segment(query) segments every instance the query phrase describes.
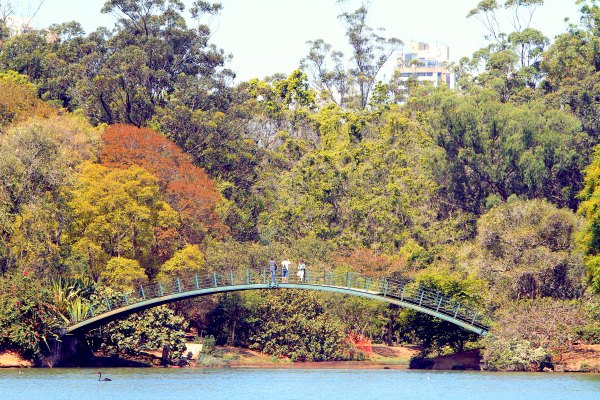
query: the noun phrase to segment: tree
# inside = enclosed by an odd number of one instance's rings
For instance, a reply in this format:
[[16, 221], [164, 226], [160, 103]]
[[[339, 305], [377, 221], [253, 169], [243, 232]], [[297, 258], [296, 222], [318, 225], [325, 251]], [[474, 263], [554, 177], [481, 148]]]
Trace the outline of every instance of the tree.
[[252, 327], [251, 323], [257, 316], [253, 314], [243, 295], [236, 292], [224, 294], [220, 297], [216, 306], [207, 316], [207, 333], [214, 336], [217, 344], [221, 345], [238, 346], [248, 346], [249, 342], [249, 336], [252, 332]]
[[354, 296], [332, 296], [327, 299], [326, 307], [345, 323], [348, 332], [359, 337], [368, 338], [376, 342], [380, 342], [387, 339], [386, 334], [391, 333], [388, 329], [388, 324], [392, 313], [395, 319], [398, 307], [385, 304], [379, 301], [366, 299]]
[[[206, 93], [218, 88], [231, 74], [227, 71], [220, 72], [224, 62], [224, 53], [208, 43], [211, 31], [204, 25], [200, 25], [195, 29], [189, 28], [182, 13], [185, 9], [183, 2], [162, 0], [153, 1], [131, 0], [111, 0], [106, 2], [101, 12], [119, 15], [116, 34], [100, 41], [101, 46], [83, 58], [77, 67], [78, 80], [74, 95], [93, 122], [122, 123], [143, 126], [151, 119], [158, 107], [164, 107], [179, 86], [192, 86], [192, 92], [202, 97], [198, 101], [212, 97]], [[192, 10], [195, 17], [200, 18], [203, 13], [217, 13], [221, 7], [203, 2], [196, 2]]]
[[316, 107], [315, 93], [309, 86], [306, 73], [296, 69], [287, 77], [271, 77], [264, 81], [252, 78], [246, 85], [240, 84], [241, 96], [248, 97], [241, 105], [248, 114], [248, 120], [245, 125], [245, 136], [255, 140], [259, 146], [269, 150], [273, 150], [282, 145], [283, 137], [288, 136], [301, 140], [318, 141], [310, 122], [311, 111]]
[[228, 205], [225, 209], [223, 221], [231, 230], [232, 236], [238, 240], [247, 241], [256, 240], [257, 235], [256, 225], [259, 213], [263, 210], [263, 204], [253, 189], [258, 177], [258, 166], [263, 154], [255, 141], [243, 135], [245, 124], [249, 118], [245, 111], [236, 105], [232, 105], [227, 113], [215, 110], [195, 110], [186, 105], [184, 100], [178, 97], [167, 106], [158, 110], [155, 122], [158, 130], [166, 133], [164, 134], [193, 157], [194, 163], [205, 169], [211, 178], [219, 182], [220, 190]]
[[[71, 199], [69, 205], [71, 212], [72, 224], [69, 231], [70, 242], [75, 245], [82, 240], [86, 240], [101, 248], [103, 252], [112, 257], [122, 257], [135, 260], [141, 264], [149, 277], [153, 277], [158, 271], [159, 267], [175, 250], [177, 242], [161, 243], [161, 233], [172, 229], [177, 230], [180, 224], [179, 215], [162, 198], [156, 177], [140, 167], [131, 167], [127, 169], [113, 169], [96, 164], [86, 163], [82, 165], [77, 184], [70, 192]], [[168, 248], [168, 252], [158, 252], [156, 248]]]
[[5, 272], [14, 268], [27, 269], [38, 276], [51, 276], [62, 271], [65, 254], [61, 247], [63, 243], [62, 235], [67, 225], [64, 189], [72, 184], [75, 166], [82, 161], [95, 157], [98, 149], [99, 132], [91, 127], [83, 118], [71, 115], [57, 115], [56, 111], [38, 99], [32, 85], [22, 80], [23, 76], [8, 74], [4, 82], [0, 77], [0, 85], [10, 90], [0, 93], [0, 110], [4, 110], [6, 119], [0, 123], [3, 133], [0, 137], [0, 271]]
[[4, 277], [0, 278], [0, 328], [3, 333], [0, 337], [0, 349], [18, 349], [24, 356], [37, 362], [41, 361], [42, 356], [49, 354], [49, 340], [59, 338], [59, 332], [64, 323], [56, 307], [53, 303], [52, 295], [47, 286], [42, 285], [40, 281], [27, 276], [20, 276]]
[[[353, 67], [346, 70], [343, 64], [343, 53], [337, 51], [331, 52], [331, 47], [322, 40], [310, 41], [311, 48], [308, 56], [301, 61], [303, 68], [310, 70], [315, 87], [323, 92], [340, 107], [344, 108], [350, 104], [360, 110], [367, 107], [372, 90], [375, 86], [378, 73], [394, 52], [402, 45], [402, 41], [394, 37], [386, 38], [375, 33], [371, 27], [367, 25], [368, 6], [364, 3], [353, 12], [345, 11], [338, 16], [345, 28], [348, 40], [353, 52]], [[328, 56], [332, 60], [334, 65], [331, 70], [327, 65]], [[354, 95], [355, 99], [347, 99], [348, 95]]]
[[48, 45], [44, 36], [39, 32], [34, 31], [15, 36], [2, 44], [0, 55], [0, 65], [6, 69], [14, 71], [20, 74], [26, 75], [34, 81], [43, 78], [47, 71], [47, 67], [43, 61], [48, 50]]
[[[490, 44], [476, 52], [471, 60], [462, 60], [459, 68], [460, 84], [466, 87], [471, 79], [482, 86], [491, 88], [497, 92], [501, 100], [505, 102], [510, 100], [523, 101], [534, 96], [533, 90], [541, 80], [543, 76], [540, 69], [541, 55], [550, 42], [540, 31], [530, 27], [536, 8], [544, 4], [544, 0], [507, 0], [502, 3], [495, 0], [483, 0], [467, 14], [467, 18], [474, 17], [481, 21], [489, 33], [486, 37]], [[509, 34], [505, 33], [506, 26], [505, 19], [513, 31]], [[508, 14], [503, 19], [501, 14]], [[482, 66], [484, 71], [478, 73]]]
[[22, 121], [33, 116], [46, 117], [56, 114], [54, 110], [46, 104], [38, 99], [35, 86], [29, 80], [26, 76], [10, 72], [0, 72], [0, 132], [4, 131], [8, 125]]
[[10, 32], [7, 23], [8, 18], [14, 13], [14, 9], [10, 1], [2, 1], [0, 4], [0, 40], [4, 40], [10, 36]]
[[551, 107], [539, 100], [520, 105], [507, 104], [496, 100], [486, 91], [465, 95], [458, 95], [442, 90], [436, 90], [432, 96], [427, 97], [415, 96], [409, 103], [409, 108], [430, 110], [428, 123], [431, 127], [432, 136], [439, 149], [429, 158], [436, 182], [451, 205], [476, 214], [481, 213], [489, 196], [496, 196], [505, 201], [512, 194], [526, 198], [545, 198], [561, 207], [566, 206], [575, 209], [577, 205], [576, 195], [580, 188], [582, 166], [587, 164], [589, 151], [585, 135], [580, 132], [579, 121], [569, 114]]
[[346, 35], [353, 50], [354, 67], [349, 71], [356, 80], [358, 86], [359, 98], [358, 102], [360, 109], [366, 108], [370, 94], [375, 85], [377, 76], [380, 70], [394, 52], [403, 44], [402, 41], [396, 38], [385, 38], [374, 33], [372, 28], [367, 25], [367, 15], [368, 11], [367, 6], [364, 4], [353, 12], [343, 12], [339, 17], [342, 21], [346, 29]]
[[[175, 315], [174, 311], [164, 306], [150, 309], [133, 315], [124, 320], [112, 322], [97, 330], [91, 332], [95, 349], [109, 355], [118, 354], [138, 355], [144, 351], [152, 351], [162, 348], [167, 350], [169, 361], [176, 361], [185, 354], [185, 332], [188, 325], [184, 318]], [[122, 299], [122, 293], [103, 288], [98, 291], [92, 298], [92, 303], [95, 310], [102, 310], [107, 297], [113, 300]]]
[[[310, 72], [312, 83], [319, 93], [328, 100], [334, 102], [340, 107], [346, 107], [349, 101], [348, 97], [351, 93], [350, 77], [343, 64], [344, 54], [339, 51], [332, 51], [331, 45], [326, 43], [321, 39], [306, 42], [311, 46], [308, 55], [301, 60], [301, 68]], [[333, 66], [329, 67], [327, 62], [331, 62]]]
[[226, 233], [226, 229], [219, 217], [219, 208], [223, 206], [223, 200], [221, 194], [217, 191], [214, 180], [210, 179], [204, 170], [192, 164], [190, 156], [186, 154], [178, 147], [163, 136], [151, 129], [122, 125], [115, 125], [108, 127], [102, 136], [104, 144], [100, 157], [103, 164], [112, 168], [126, 168], [137, 165], [147, 170], [158, 177], [158, 182], [166, 199], [173, 208], [180, 213], [182, 220], [181, 232], [185, 235], [185, 239], [192, 243], [200, 243], [207, 234], [221, 237]]
[[121, 257], [112, 257], [107, 263], [105, 269], [101, 274], [101, 278], [104, 284], [114, 289], [123, 291], [136, 288], [147, 281], [147, 277], [144, 270], [140, 265], [138, 261]]
[[[33, 124], [17, 128], [0, 137], [0, 223], [0, 249], [1, 271], [5, 272], [12, 269], [16, 263], [20, 267], [29, 267], [26, 260], [35, 261], [31, 267], [48, 267], [56, 261], [57, 250], [56, 246], [60, 243], [60, 228], [63, 214], [54, 204], [61, 202], [60, 190], [67, 178], [67, 167], [58, 143], [55, 139], [48, 135], [41, 125]], [[35, 268], [35, 272], [51, 273], [52, 269]], [[21, 258], [25, 264], [19, 264]]]
[[486, 39], [498, 42], [502, 41], [506, 34], [502, 32], [504, 23], [500, 18], [502, 7], [507, 11], [509, 24], [517, 33], [529, 28], [534, 14], [537, 8], [544, 4], [544, 0], [509, 0], [499, 3], [495, 0], [481, 0], [477, 6], [468, 13], [467, 18], [474, 17], [481, 21], [489, 33]]
[[[425, 356], [434, 353], [441, 353], [444, 348], [448, 347], [457, 352], [463, 351], [466, 343], [477, 340], [477, 335], [446, 321], [412, 310], [402, 310], [396, 322], [397, 335], [404, 341], [420, 344], [421, 350], [421, 355]], [[433, 265], [417, 273], [413, 286], [432, 292], [436, 292], [450, 301], [456, 301], [465, 306], [481, 311], [485, 310], [484, 299], [487, 291], [486, 282], [454, 266]]]
[[585, 217], [585, 224], [581, 230], [579, 239], [580, 245], [586, 255], [585, 262], [588, 271], [588, 280], [594, 290], [600, 294], [600, 216], [597, 205], [599, 201], [600, 185], [600, 150], [597, 145], [592, 162], [585, 170], [585, 185], [579, 196], [582, 200], [577, 212]]
[[475, 247], [468, 255], [469, 264], [477, 269], [479, 276], [486, 279], [490, 284], [492, 302], [500, 304], [520, 299], [534, 299], [542, 297], [551, 297], [557, 299], [578, 299], [585, 293], [582, 285], [585, 272], [581, 258], [576, 249], [574, 235], [580, 224], [579, 219], [569, 210], [559, 209], [543, 200], [533, 200], [527, 201], [513, 200], [496, 206], [479, 219]]
[[252, 336], [250, 337], [251, 347], [267, 354], [290, 357], [294, 361], [313, 361], [340, 360], [348, 358], [348, 354], [345, 350], [345, 336], [342, 323], [331, 315], [325, 312], [323, 308], [318, 302], [314, 294], [306, 293], [302, 291], [285, 291], [275, 294], [268, 292], [256, 310], [256, 315], [260, 316], [260, 320], [255, 323]]
[[289, 171], [281, 174], [273, 200], [269, 207], [272, 212], [265, 226], [275, 232], [285, 232], [285, 240], [293, 240], [313, 236], [352, 249], [366, 247], [378, 252], [391, 254], [398, 250], [413, 232], [422, 241], [452, 240], [454, 233], [447, 236], [439, 235], [441, 227], [438, 218], [438, 206], [433, 200], [437, 189], [429, 172], [419, 166], [431, 149], [432, 144], [426, 133], [401, 111], [394, 109], [373, 118], [341, 110], [335, 106], [331, 105], [320, 110], [314, 119], [321, 134], [321, 143], [319, 148], [304, 155]]
[[33, 31], [26, 34], [14, 36], [4, 42], [0, 54], [0, 64], [4, 69], [11, 70], [27, 75], [36, 86], [40, 97], [44, 100], [72, 110], [76, 107], [71, 91], [76, 86], [75, 72], [77, 63], [92, 51], [96, 43], [92, 39], [84, 37], [84, 31], [79, 23], [72, 21], [65, 23], [52, 25], [46, 30]]
[[207, 271], [206, 268], [205, 256], [197, 245], [186, 245], [183, 249], [176, 251], [172, 258], [165, 262], [161, 268], [159, 275], [159, 279], [163, 278], [167, 279], [171, 279], [175, 276], [189, 277], [195, 274], [201, 275], [202, 273]]
[[570, 25], [567, 32], [557, 37], [553, 44], [544, 55], [544, 59], [541, 65], [546, 77], [542, 87], [546, 95], [547, 101], [557, 107], [565, 107], [575, 113], [580, 120], [584, 130], [590, 135], [593, 145], [597, 144], [600, 133], [599, 125], [600, 117], [600, 111], [597, 100], [599, 96], [600, 70], [600, 37], [597, 32], [600, 25], [600, 8], [593, 1], [590, 5], [580, 2], [583, 6], [581, 10], [581, 15], [582, 26]]
[[560, 362], [560, 354], [573, 346], [578, 338], [577, 329], [585, 324], [585, 318], [579, 304], [547, 298], [536, 300], [528, 300], [509, 304], [498, 312], [490, 333], [483, 341], [486, 347], [482, 358], [490, 370], [540, 370], [553, 361]]

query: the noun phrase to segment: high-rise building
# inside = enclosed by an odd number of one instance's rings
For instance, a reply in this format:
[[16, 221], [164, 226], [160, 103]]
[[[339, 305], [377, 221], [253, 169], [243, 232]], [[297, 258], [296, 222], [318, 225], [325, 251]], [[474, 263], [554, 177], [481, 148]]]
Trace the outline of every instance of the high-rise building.
[[455, 74], [448, 70], [447, 66], [449, 62], [449, 47], [444, 45], [420, 42], [411, 42], [407, 49], [402, 52], [398, 60], [397, 70], [400, 74], [401, 80], [405, 81], [413, 77], [420, 81], [431, 82], [435, 86], [439, 86], [442, 82], [451, 88], [455, 88]]

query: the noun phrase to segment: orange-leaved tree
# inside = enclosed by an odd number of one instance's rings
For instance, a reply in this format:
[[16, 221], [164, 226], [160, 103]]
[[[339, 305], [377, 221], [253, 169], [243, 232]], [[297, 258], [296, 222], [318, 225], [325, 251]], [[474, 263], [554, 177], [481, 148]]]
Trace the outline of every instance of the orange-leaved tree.
[[217, 213], [217, 208], [224, 200], [215, 187], [215, 183], [202, 168], [195, 166], [192, 162], [190, 156], [185, 153], [176, 145], [160, 134], [150, 129], [118, 124], [108, 127], [103, 136], [104, 146], [100, 156], [102, 164], [116, 168], [127, 168], [133, 165], [138, 165], [149, 171], [157, 177], [166, 199], [172, 207], [180, 213], [182, 220], [182, 231], [187, 241], [193, 243], [199, 243], [207, 234], [220, 237], [226, 234], [226, 227], [221, 221]]

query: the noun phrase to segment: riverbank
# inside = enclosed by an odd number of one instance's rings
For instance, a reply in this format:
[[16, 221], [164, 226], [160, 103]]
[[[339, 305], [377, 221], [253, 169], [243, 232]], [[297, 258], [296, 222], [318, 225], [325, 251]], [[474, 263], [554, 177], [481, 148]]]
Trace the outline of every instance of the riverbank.
[[334, 361], [312, 362], [293, 362], [286, 358], [280, 358], [268, 356], [251, 350], [228, 347], [223, 348], [225, 351], [223, 358], [229, 360], [228, 367], [235, 368], [263, 368], [302, 369], [408, 369], [411, 358], [417, 355], [419, 351], [416, 347], [398, 346], [372, 345], [372, 351], [367, 360], [361, 361]]
[[30, 361], [25, 359], [17, 353], [10, 351], [0, 352], [0, 368], [29, 368], [33, 367], [33, 363]]
[[[189, 362], [188, 367], [224, 368], [285, 369], [378, 369], [382, 368], [389, 369], [408, 369], [411, 358], [417, 355], [419, 351], [416, 347], [373, 345], [368, 359], [361, 361], [333, 361], [311, 362], [293, 362], [287, 357], [275, 357], [244, 348], [233, 347], [229, 346], [217, 347], [208, 354], [198, 354], [192, 349], [192, 361]], [[145, 353], [145, 357], [152, 356], [151, 365], [160, 366], [161, 350]], [[193, 348], [188, 345], [188, 349]]]
[[[363, 361], [293, 362], [289, 359], [269, 356], [252, 350], [228, 346], [215, 348], [213, 354], [195, 355], [193, 361], [189, 362], [188, 367], [209, 368], [241, 368], [264, 369], [407, 369], [411, 368], [422, 369], [448, 370], [457, 369], [477, 369], [477, 361], [478, 357], [473, 351], [428, 359], [422, 359], [415, 363], [413, 358], [419, 353], [417, 347], [374, 345], [368, 359]], [[566, 352], [555, 362], [555, 371], [574, 372], [600, 372], [600, 345], [577, 345], [572, 349]], [[99, 354], [91, 364], [85, 366], [102, 368], [113, 367], [160, 367], [161, 351], [147, 352], [140, 357], [133, 359], [124, 359], [117, 357], [103, 357]], [[32, 362], [25, 359], [15, 352], [8, 351], [0, 354], [0, 368], [29, 368], [34, 367]]]

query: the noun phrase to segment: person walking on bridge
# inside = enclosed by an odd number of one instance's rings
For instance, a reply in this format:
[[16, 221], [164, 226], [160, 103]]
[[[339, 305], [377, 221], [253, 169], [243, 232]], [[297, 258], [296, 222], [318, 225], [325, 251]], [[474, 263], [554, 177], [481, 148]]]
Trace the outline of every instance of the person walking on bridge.
[[272, 256], [269, 262], [270, 277], [271, 279], [270, 286], [275, 287], [276, 287], [276, 280], [277, 264], [274, 260]]
[[282, 283], [287, 283], [287, 279], [289, 271], [289, 267], [291, 263], [287, 258], [281, 263], [282, 267], [282, 272], [281, 270], [282, 278]]
[[304, 261], [300, 261], [300, 262], [298, 265], [298, 270], [297, 275], [301, 283], [304, 282], [304, 278], [306, 267]]

